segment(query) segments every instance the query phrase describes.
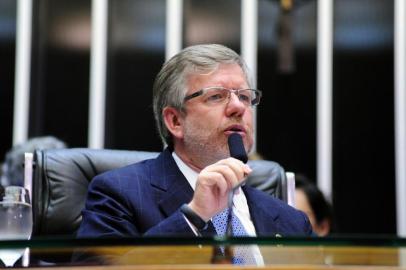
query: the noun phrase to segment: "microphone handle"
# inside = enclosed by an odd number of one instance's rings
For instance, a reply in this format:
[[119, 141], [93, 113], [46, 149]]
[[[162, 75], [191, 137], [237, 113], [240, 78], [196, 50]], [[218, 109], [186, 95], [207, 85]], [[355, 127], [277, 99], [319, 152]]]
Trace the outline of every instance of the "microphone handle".
[[232, 217], [233, 205], [233, 201], [234, 193], [236, 189], [233, 188], [229, 193], [228, 196], [228, 203], [227, 208], [228, 206], [228, 212], [226, 226], [226, 234], [225, 234], [227, 238], [233, 236], [232, 225]]

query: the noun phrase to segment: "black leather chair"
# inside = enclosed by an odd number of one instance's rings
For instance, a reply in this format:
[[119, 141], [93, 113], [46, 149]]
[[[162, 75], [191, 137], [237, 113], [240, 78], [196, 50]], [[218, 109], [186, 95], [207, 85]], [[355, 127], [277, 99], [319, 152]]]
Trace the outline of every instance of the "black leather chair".
[[[74, 148], [70, 149], [58, 149], [38, 150], [34, 152], [34, 168], [32, 176], [32, 199], [34, 219], [33, 237], [44, 235], [71, 235], [75, 233], [81, 222], [81, 212], [85, 203], [88, 185], [93, 177], [108, 170], [121, 167], [147, 159], [156, 157], [159, 153], [152, 152], [114, 150], [100, 150], [84, 148]], [[277, 163], [271, 161], [258, 160], [249, 162], [253, 172], [248, 179], [247, 183], [285, 201], [288, 199], [285, 173], [282, 167]]]

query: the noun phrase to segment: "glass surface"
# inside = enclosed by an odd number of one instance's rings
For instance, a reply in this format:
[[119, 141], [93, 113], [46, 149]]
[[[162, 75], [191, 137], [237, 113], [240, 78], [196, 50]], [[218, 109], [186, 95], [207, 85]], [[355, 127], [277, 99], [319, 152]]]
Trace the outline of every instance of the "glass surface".
[[213, 264], [230, 264], [228, 257], [219, 255], [219, 248], [226, 247], [232, 252], [237, 247], [252, 245], [258, 246], [263, 258], [265, 267], [283, 267], [300, 268], [306, 265], [308, 270], [315, 266], [319, 269], [329, 269], [333, 266], [378, 266], [405, 267], [404, 258], [406, 254], [406, 239], [396, 238], [367, 238], [363, 237], [351, 238], [271, 238], [267, 237], [251, 238], [247, 237], [235, 238], [171, 238], [132, 238], [110, 239], [39, 239], [27, 241], [0, 241], [0, 250], [6, 248], [21, 248], [30, 247], [31, 253], [31, 266], [93, 265], [107, 265], [124, 266], [128, 265], [149, 266], [170, 265], [171, 269], [184, 267], [197, 268], [212, 267]]
[[[2, 197], [0, 203], [0, 240], [21, 239], [29, 239], [31, 235], [33, 225], [32, 210], [30, 202], [28, 198], [28, 193], [24, 188], [15, 186], [9, 186], [5, 188], [5, 193]], [[0, 249], [0, 260], [8, 267], [13, 266], [18, 259], [22, 256], [25, 250], [24, 248], [19, 248], [17, 249]]]

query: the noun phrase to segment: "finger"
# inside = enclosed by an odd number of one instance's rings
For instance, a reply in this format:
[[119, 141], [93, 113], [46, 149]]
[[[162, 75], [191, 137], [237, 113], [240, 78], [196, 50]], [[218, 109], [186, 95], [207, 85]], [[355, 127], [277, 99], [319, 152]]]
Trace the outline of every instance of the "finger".
[[233, 189], [232, 188], [232, 187], [238, 184], [238, 179], [234, 172], [228, 165], [224, 164], [214, 164], [216, 165], [210, 167], [208, 171], [208, 172], [220, 174], [223, 179], [221, 180], [224, 180], [227, 186], [227, 190]]
[[234, 164], [243, 170], [244, 174], [246, 175], [252, 172], [252, 170], [248, 164], [246, 164], [239, 160], [231, 157], [224, 160], [227, 162], [232, 162], [229, 164]]
[[234, 173], [237, 179], [240, 179], [244, 177], [244, 167], [242, 162], [237, 160], [233, 158], [226, 158], [228, 159], [220, 160], [217, 164], [221, 165], [226, 166], [231, 169]]
[[206, 186], [204, 187], [216, 188], [218, 194], [214, 194], [220, 196], [224, 196], [227, 192], [229, 188], [229, 185], [226, 179], [222, 173], [218, 171], [202, 171], [199, 181], [196, 183], [199, 185]]
[[239, 182], [240, 182], [246, 178], [252, 171], [250, 167], [239, 160], [238, 160], [234, 158], [228, 158], [217, 162], [220, 164], [224, 164], [228, 166], [234, 171]]

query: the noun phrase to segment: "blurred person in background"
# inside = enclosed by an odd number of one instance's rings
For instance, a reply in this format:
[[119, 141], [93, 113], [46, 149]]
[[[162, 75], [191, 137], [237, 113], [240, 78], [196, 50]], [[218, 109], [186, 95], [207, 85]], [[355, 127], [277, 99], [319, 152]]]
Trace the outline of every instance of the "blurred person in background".
[[320, 236], [325, 236], [331, 233], [333, 228], [333, 217], [332, 210], [331, 206], [323, 194], [316, 185], [303, 175], [297, 174], [295, 178], [295, 185], [296, 193], [295, 191], [296, 208], [304, 212], [308, 216], [313, 228], [313, 232]]
[[67, 147], [66, 143], [52, 136], [45, 136], [43, 137], [35, 137], [30, 139], [23, 143], [14, 146], [7, 152], [5, 156], [4, 163], [2, 164], [0, 184], [2, 186], [7, 186], [11, 185], [18, 186], [24, 186], [24, 153], [28, 152], [32, 153], [36, 150], [48, 149], [61, 148], [65, 148]]

